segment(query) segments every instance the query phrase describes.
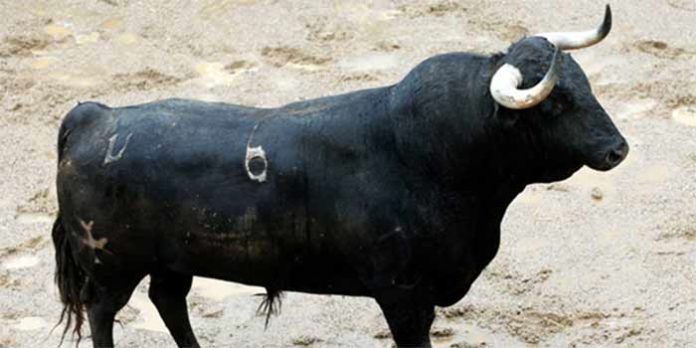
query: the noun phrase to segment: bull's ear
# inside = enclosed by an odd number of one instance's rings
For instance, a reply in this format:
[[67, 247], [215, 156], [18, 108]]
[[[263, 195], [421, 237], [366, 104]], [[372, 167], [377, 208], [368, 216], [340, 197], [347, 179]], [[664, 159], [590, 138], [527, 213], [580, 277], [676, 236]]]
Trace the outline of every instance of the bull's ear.
[[502, 126], [507, 128], [514, 126], [517, 122], [519, 118], [519, 113], [517, 110], [513, 110], [502, 107], [496, 102], [494, 100], [493, 105], [493, 118], [497, 120]]

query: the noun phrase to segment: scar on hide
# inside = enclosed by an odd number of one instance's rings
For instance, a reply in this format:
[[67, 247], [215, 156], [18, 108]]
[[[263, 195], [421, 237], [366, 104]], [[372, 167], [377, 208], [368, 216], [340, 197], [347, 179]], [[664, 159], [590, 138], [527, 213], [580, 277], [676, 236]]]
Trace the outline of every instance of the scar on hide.
[[270, 116], [267, 116], [257, 122], [252, 129], [247, 142], [246, 151], [245, 162], [244, 164], [247, 175], [252, 180], [261, 183], [265, 182], [267, 177], [267, 171], [268, 163], [264, 149], [260, 146], [251, 147], [251, 144], [256, 131], [263, 121]]
[[[97, 240], [93, 238], [92, 229], [94, 225], [94, 221], [89, 221], [87, 224], [84, 220], [79, 219], [80, 224], [85, 232], [86, 237], [82, 238], [81, 241], [83, 244], [95, 250], [101, 250], [109, 254], [112, 254], [105, 247], [108, 242], [108, 239], [103, 237]], [[98, 259], [94, 262], [99, 263], [101, 262]]]
[[265, 182], [266, 179], [268, 162], [265, 153], [261, 145], [256, 147], [247, 147], [246, 151], [245, 164], [245, 168], [248, 175], [250, 179], [256, 181], [261, 182]]
[[106, 165], [121, 159], [128, 145], [133, 134], [131, 131], [128, 135], [122, 148], [115, 154], [113, 154], [115, 144], [119, 134], [115, 134], [109, 139], [109, 143], [104, 160], [103, 165]]

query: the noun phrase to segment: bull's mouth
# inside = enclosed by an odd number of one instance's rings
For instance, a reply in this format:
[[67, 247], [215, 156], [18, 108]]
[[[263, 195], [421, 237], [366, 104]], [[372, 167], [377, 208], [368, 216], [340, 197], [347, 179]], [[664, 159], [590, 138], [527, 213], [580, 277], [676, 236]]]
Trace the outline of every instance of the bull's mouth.
[[576, 165], [571, 165], [555, 167], [553, 170], [548, 170], [541, 174], [535, 181], [541, 183], [550, 183], [567, 179], [570, 177], [581, 168], [584, 164], [580, 163]]

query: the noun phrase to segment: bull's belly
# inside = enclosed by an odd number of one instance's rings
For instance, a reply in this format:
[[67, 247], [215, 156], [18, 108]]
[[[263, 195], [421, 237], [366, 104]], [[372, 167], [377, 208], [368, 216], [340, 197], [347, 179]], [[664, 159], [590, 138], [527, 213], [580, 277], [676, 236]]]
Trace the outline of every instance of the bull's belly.
[[124, 204], [132, 200], [123, 200], [107, 206], [101, 205], [98, 210], [109, 214], [90, 214], [91, 207], [82, 206], [77, 215], [96, 216], [92, 233], [94, 239], [106, 238], [108, 253], [103, 254], [100, 261], [102, 269], [113, 266], [148, 272], [160, 269], [169, 269], [177, 272], [281, 290], [315, 293], [363, 296], [369, 294], [350, 263], [334, 246], [335, 242], [311, 237], [318, 235], [328, 235], [327, 231], [308, 231], [303, 224], [299, 224], [291, 218], [257, 221], [248, 213], [237, 215], [219, 210], [202, 213], [188, 205], [165, 205], [152, 201], [137, 205]]
[[369, 295], [356, 273], [334, 254], [317, 251], [311, 251], [306, 248], [284, 248], [282, 243], [266, 239], [250, 238], [223, 241], [219, 239], [211, 240], [204, 240], [199, 236], [197, 241], [192, 240], [183, 246], [169, 262], [165, 262], [164, 266], [178, 272], [230, 281], [277, 290], [305, 292], [309, 293], [363, 296]]
[[[128, 216], [119, 213], [109, 216], [103, 215], [84, 223], [90, 225], [93, 241], [104, 241], [102, 249], [93, 251], [82, 247], [81, 260], [89, 268], [98, 265], [98, 272], [92, 275], [98, 278], [103, 275], [130, 272], [145, 274], [165, 269], [179, 273], [212, 278], [285, 291], [358, 296], [368, 296], [369, 293], [353, 269], [328, 245], [311, 247], [293, 238], [291, 232], [279, 230], [272, 233], [259, 229], [244, 234], [213, 232], [210, 227], [188, 225], [183, 221], [150, 220], [144, 225], [137, 216], [144, 214], [152, 219], [154, 215], [142, 211]], [[84, 244], [83, 230], [74, 229], [72, 235], [77, 238], [76, 245]], [[90, 215], [87, 211], [76, 212], [65, 211], [66, 215]]]

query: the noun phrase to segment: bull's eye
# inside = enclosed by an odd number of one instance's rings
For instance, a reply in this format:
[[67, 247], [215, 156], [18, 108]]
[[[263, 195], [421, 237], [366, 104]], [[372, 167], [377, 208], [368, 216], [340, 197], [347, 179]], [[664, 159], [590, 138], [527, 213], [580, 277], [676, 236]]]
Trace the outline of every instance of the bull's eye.
[[544, 115], [548, 117], [554, 118], [560, 116], [564, 112], [565, 108], [564, 104], [557, 100], [547, 100], [546, 102], [542, 103], [541, 107]]
[[543, 113], [551, 117], [557, 117], [570, 110], [573, 106], [573, 99], [571, 95], [563, 93], [550, 98], [545, 102], [542, 106]]

